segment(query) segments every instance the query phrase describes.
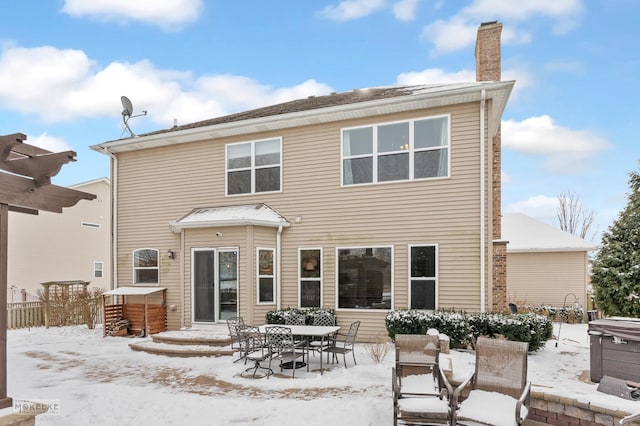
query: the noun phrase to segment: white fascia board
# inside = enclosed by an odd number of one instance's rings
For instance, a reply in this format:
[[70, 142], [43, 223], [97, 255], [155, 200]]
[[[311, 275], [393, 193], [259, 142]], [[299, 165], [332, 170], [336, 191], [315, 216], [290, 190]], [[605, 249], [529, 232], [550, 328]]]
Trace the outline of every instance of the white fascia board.
[[200, 221], [183, 223], [176, 221], [170, 223], [171, 232], [178, 233], [183, 229], [191, 229], [202, 228], [219, 227], [242, 226], [253, 225], [258, 226], [278, 228], [280, 225], [284, 228], [289, 227], [290, 223], [285, 221], [281, 222], [247, 219], [231, 219], [227, 220]]

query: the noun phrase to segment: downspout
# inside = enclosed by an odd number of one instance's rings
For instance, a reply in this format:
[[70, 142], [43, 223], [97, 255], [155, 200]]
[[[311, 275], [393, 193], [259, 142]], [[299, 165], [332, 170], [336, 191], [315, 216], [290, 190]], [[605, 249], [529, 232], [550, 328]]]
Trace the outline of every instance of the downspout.
[[113, 160], [111, 185], [112, 197], [111, 215], [112, 227], [112, 261], [111, 270], [113, 286], [113, 289], [118, 288], [118, 282], [117, 249], [118, 224], [117, 219], [118, 197], [117, 198], [118, 190], [118, 158], [106, 147], [101, 146], [102, 150]]
[[276, 246], [276, 272], [277, 270], [276, 279], [276, 294], [277, 302], [276, 300], [277, 305], [276, 308], [278, 312], [281, 308], [281, 270], [280, 272], [281, 266], [281, 235], [283, 230], [283, 226], [279, 225], [277, 233]]
[[486, 93], [485, 89], [481, 89], [480, 112], [480, 269], [480, 312], [484, 313], [486, 309], [485, 303], [486, 291], [486, 264], [486, 255], [485, 251], [486, 239], [486, 218], [485, 211], [486, 205], [485, 198], [486, 194], [485, 181], [485, 113]]
[[185, 281], [184, 277], [185, 269], [185, 258], [186, 258], [184, 249], [185, 247], [185, 233], [184, 228], [181, 228], [180, 233], [180, 278], [181, 300], [180, 314], [181, 320], [181, 329], [185, 329], [185, 316], [184, 318], [185, 310], [186, 299], [185, 292]]

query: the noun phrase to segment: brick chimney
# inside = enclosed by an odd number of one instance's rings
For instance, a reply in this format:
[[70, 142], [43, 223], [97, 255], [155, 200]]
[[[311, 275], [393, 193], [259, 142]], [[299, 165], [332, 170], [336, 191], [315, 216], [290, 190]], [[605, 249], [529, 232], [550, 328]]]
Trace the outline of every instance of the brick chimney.
[[[492, 232], [493, 244], [492, 267], [491, 310], [496, 311], [507, 311], [507, 289], [506, 274], [507, 276], [506, 242], [501, 240], [501, 130], [499, 127], [492, 141], [492, 198], [491, 204], [492, 212]], [[495, 21], [482, 23], [478, 29], [475, 54], [476, 60], [476, 81], [501, 81], [501, 38], [502, 24]]]
[[475, 55], [476, 59], [476, 81], [501, 81], [501, 38], [502, 24], [495, 21], [491, 22], [486, 22], [481, 24], [478, 30], [477, 35]]

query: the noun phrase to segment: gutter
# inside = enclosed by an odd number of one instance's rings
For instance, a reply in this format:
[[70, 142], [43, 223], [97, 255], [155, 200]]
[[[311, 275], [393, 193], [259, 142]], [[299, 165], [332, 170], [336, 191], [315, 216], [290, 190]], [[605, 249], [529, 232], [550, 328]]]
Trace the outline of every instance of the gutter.
[[480, 312], [484, 313], [486, 309], [485, 299], [486, 295], [486, 255], [485, 251], [486, 239], [486, 217], [485, 213], [486, 203], [485, 198], [486, 194], [485, 181], [485, 165], [486, 161], [485, 154], [485, 113], [486, 93], [485, 89], [482, 89], [480, 103]]
[[112, 200], [111, 207], [112, 237], [112, 262], [111, 269], [113, 289], [118, 288], [118, 278], [117, 255], [117, 248], [118, 224], [117, 219], [118, 197], [117, 198], [118, 190], [118, 158], [106, 147], [99, 145], [100, 149], [104, 151], [106, 155], [110, 157], [112, 161], [111, 194], [112, 194], [111, 199]]

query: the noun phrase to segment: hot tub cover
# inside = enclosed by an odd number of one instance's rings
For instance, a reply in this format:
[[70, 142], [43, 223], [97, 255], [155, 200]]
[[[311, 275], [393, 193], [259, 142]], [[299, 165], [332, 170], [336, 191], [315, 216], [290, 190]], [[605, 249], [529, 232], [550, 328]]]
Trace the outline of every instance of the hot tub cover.
[[610, 318], [595, 320], [588, 323], [588, 330], [589, 334], [600, 332], [606, 335], [613, 336], [628, 340], [640, 341], [640, 318], [612, 317]]

